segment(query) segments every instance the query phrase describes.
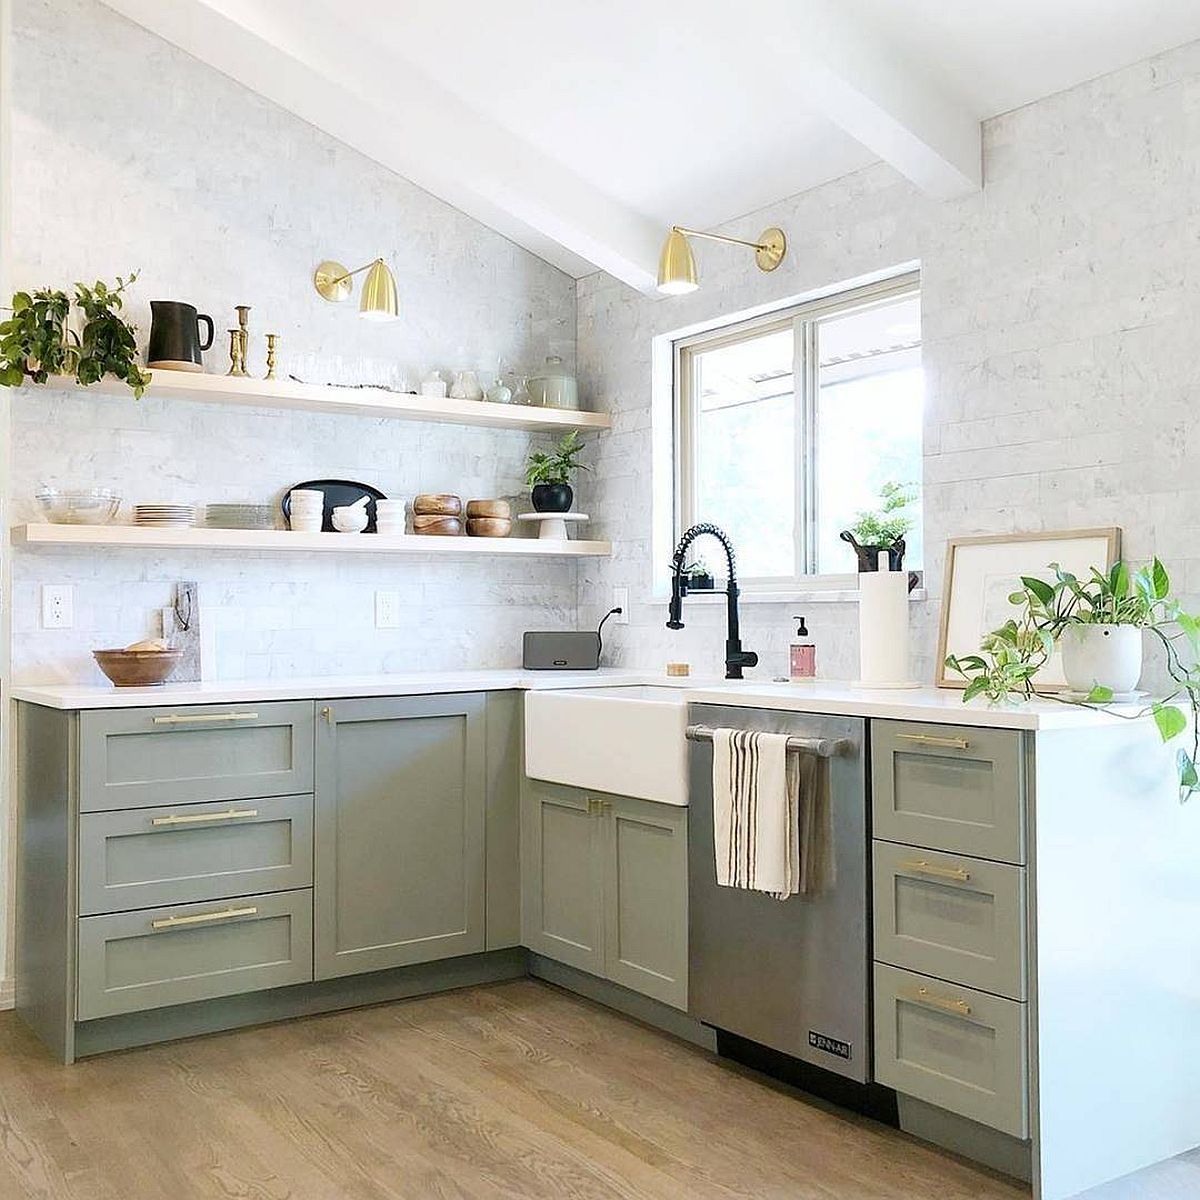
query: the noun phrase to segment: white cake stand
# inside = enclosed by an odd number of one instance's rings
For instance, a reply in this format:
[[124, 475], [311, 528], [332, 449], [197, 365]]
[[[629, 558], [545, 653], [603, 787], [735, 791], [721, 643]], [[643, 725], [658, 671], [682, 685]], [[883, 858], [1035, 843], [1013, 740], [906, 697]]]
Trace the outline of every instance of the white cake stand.
[[519, 514], [517, 519], [521, 521], [540, 522], [538, 540], [568, 540], [568, 523], [581, 523], [589, 520], [589, 515], [575, 512], [555, 513], [528, 512]]

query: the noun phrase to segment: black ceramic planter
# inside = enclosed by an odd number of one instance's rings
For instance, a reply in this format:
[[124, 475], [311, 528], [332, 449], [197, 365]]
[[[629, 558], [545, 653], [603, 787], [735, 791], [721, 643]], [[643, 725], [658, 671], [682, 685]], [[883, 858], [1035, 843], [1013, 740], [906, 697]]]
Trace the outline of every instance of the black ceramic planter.
[[539, 484], [532, 487], [532, 501], [534, 509], [540, 513], [564, 513], [570, 510], [574, 497], [571, 485], [564, 483]]

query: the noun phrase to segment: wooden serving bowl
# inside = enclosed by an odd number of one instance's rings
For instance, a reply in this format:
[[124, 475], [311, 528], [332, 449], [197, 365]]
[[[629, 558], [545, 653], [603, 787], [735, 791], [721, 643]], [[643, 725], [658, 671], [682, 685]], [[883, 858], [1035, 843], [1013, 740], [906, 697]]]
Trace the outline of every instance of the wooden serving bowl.
[[161, 685], [171, 676], [184, 654], [181, 649], [154, 650], [136, 650], [111, 649], [94, 651], [93, 655], [101, 670], [116, 687], [140, 687]]
[[412, 505], [412, 510], [415, 515], [426, 515], [452, 517], [460, 517], [463, 512], [463, 503], [460, 497], [448, 494], [420, 494], [415, 496]]
[[438, 536], [460, 536], [463, 532], [463, 522], [458, 517], [427, 514], [413, 516], [413, 533], [417, 535]]
[[468, 536], [477, 537], [506, 538], [511, 534], [513, 523], [511, 519], [499, 517], [468, 517], [466, 524]]
[[468, 501], [466, 508], [467, 519], [478, 518], [487, 518], [508, 519], [512, 517], [510, 501], [504, 499], [477, 499]]

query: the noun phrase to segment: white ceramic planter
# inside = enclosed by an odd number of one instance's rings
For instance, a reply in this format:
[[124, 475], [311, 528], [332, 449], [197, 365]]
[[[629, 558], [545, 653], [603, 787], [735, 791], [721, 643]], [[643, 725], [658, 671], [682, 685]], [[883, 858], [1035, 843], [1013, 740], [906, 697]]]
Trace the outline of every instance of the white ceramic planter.
[[1087, 693], [1097, 685], [1109, 688], [1115, 693], [1128, 693], [1136, 689], [1142, 671], [1143, 655], [1143, 634], [1140, 628], [1129, 626], [1095, 625], [1070, 625], [1063, 630], [1059, 639], [1064, 674], [1069, 688], [1074, 691]]

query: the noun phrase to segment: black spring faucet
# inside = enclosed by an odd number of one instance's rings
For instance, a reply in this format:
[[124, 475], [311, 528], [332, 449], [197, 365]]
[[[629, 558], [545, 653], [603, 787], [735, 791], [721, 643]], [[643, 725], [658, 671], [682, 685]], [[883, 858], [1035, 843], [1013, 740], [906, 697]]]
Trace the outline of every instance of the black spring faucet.
[[728, 535], [717, 526], [710, 523], [692, 525], [681, 537], [673, 555], [672, 566], [672, 588], [667, 627], [674, 630], [682, 629], [684, 625], [682, 618], [682, 599], [688, 593], [684, 567], [685, 555], [692, 542], [701, 535], [709, 534], [721, 542], [726, 554], [728, 567], [727, 586], [725, 590], [727, 602], [726, 679], [743, 679], [743, 668], [751, 668], [759, 664], [756, 652], [743, 650], [740, 639], [738, 600], [739, 591], [736, 579], [735, 553]]

